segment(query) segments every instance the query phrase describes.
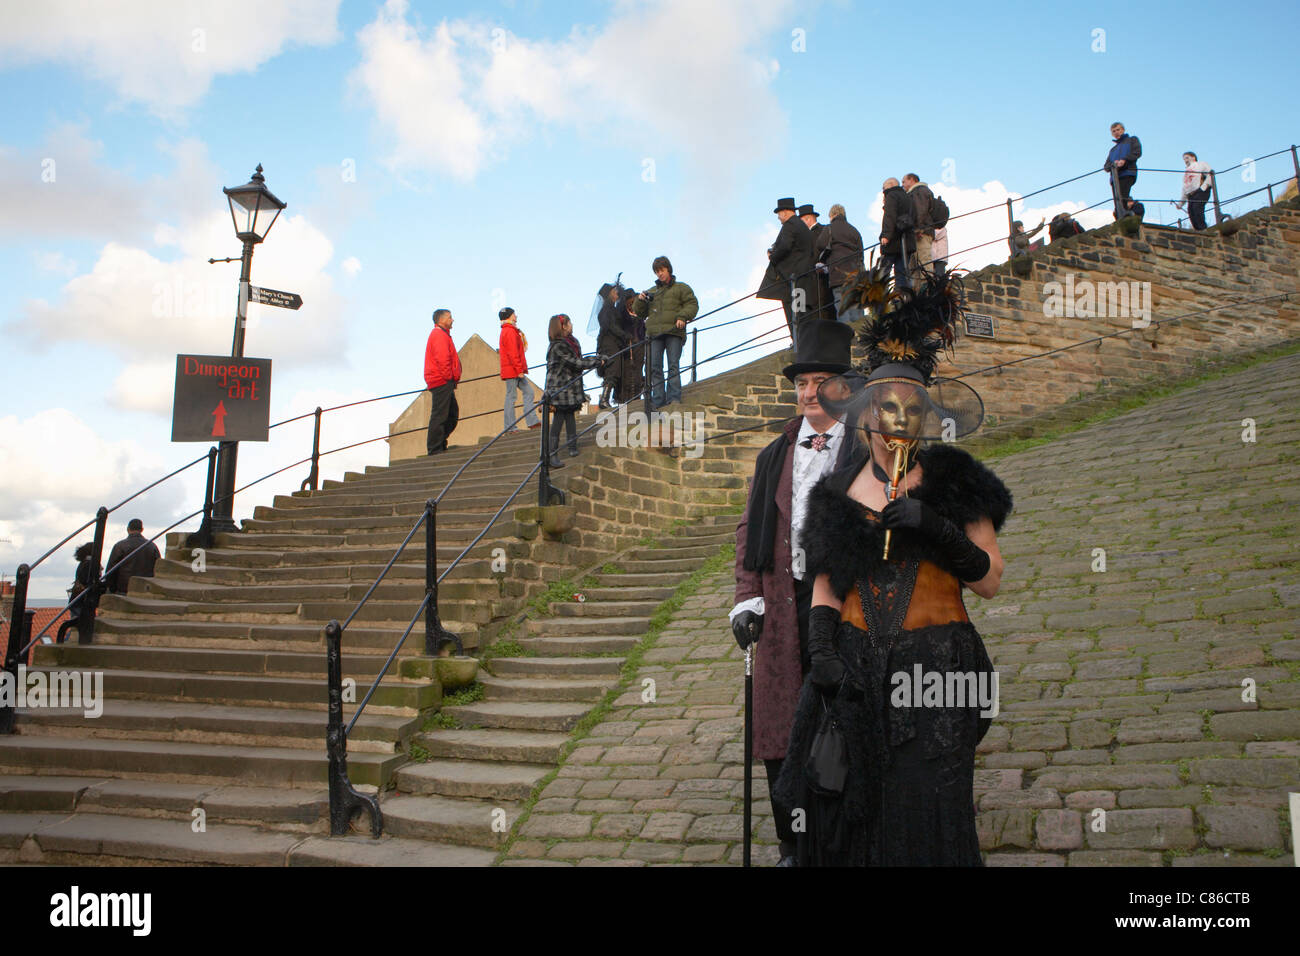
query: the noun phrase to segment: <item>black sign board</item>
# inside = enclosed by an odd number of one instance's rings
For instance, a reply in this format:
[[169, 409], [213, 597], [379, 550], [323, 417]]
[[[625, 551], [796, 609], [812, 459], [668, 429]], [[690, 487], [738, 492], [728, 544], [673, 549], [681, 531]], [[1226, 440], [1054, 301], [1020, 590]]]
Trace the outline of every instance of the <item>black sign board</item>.
[[994, 339], [994, 321], [993, 316], [975, 313], [968, 313], [964, 316], [965, 324], [965, 332], [968, 337], [990, 339]]
[[177, 355], [173, 413], [172, 442], [268, 441], [271, 360], [243, 357], [192, 355]]
[[249, 300], [256, 303], [294, 310], [299, 309], [304, 302], [299, 294], [253, 286], [249, 284]]

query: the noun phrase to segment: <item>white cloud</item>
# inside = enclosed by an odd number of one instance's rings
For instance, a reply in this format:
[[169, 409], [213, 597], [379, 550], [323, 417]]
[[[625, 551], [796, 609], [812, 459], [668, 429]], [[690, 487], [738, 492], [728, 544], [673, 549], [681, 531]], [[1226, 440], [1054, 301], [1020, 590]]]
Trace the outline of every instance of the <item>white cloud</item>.
[[[160, 245], [175, 246], [179, 255], [164, 260], [148, 250], [117, 243], [106, 244], [91, 270], [66, 282], [56, 302], [28, 300], [21, 317], [7, 327], [12, 336], [42, 348], [77, 340], [98, 343], [135, 363], [120, 376], [109, 396], [119, 407], [165, 411], [158, 396], [170, 391], [174, 372], [162, 373], [177, 353], [229, 354], [238, 294], [238, 263], [208, 265], [206, 258], [233, 243], [228, 213], [212, 212], [205, 221], [182, 230], [165, 225], [155, 233]], [[298, 312], [248, 303], [245, 354], [303, 365], [336, 363], [345, 348], [344, 309], [327, 269], [334, 252], [331, 241], [302, 216], [281, 216], [265, 243], [257, 247], [252, 269], [252, 283], [301, 294], [305, 303]]]
[[110, 83], [124, 99], [143, 102], [164, 115], [197, 101], [218, 75], [253, 71], [291, 45], [327, 45], [339, 38], [336, 23], [339, 0], [224, 0], [220, 3], [179, 3], [172, 0], [118, 0], [112, 3], [87, 3], [82, 0], [44, 0], [38, 3], [5, 4], [4, 29], [0, 33], [0, 67], [52, 61], [84, 70], [90, 77]]
[[792, 3], [788, 0], [727, 0], [705, 4], [684, 0], [618, 4], [614, 17], [600, 29], [576, 27], [564, 41], [528, 40], [485, 21], [445, 20], [429, 33], [408, 21], [406, 0], [390, 0], [359, 36], [363, 60], [351, 79], [371, 104], [392, 145], [389, 161], [395, 168], [431, 170], [469, 181], [494, 158], [526, 140], [537, 126], [563, 124], [598, 132], [635, 115], [642, 144], [685, 155], [694, 165], [716, 175], [715, 162], [755, 162], [781, 141], [787, 122], [771, 88], [780, 65], [759, 51]]
[[122, 410], [151, 412], [170, 416], [173, 404], [176, 364], [174, 360], [159, 360], [161, 361], [131, 363], [125, 366], [114, 382], [108, 395], [109, 404]]
[[344, 259], [340, 264], [341, 268], [346, 275], [350, 277], [355, 277], [362, 269], [362, 265], [359, 259], [353, 255]]
[[50, 252], [38, 252], [34, 253], [35, 264], [43, 271], [56, 273], [69, 278], [77, 272], [77, 264], [58, 250]]
[[[64, 408], [50, 408], [21, 420], [12, 415], [0, 417], [0, 528], [0, 561], [0, 568], [10, 580], [17, 563], [32, 561], [92, 517], [101, 505], [110, 507], [168, 470], [161, 457], [134, 440], [107, 441], [74, 413]], [[131, 513], [115, 512], [109, 520], [106, 548], [125, 534], [124, 524], [131, 517], [142, 517], [152, 532], [160, 529], [185, 512], [180, 509], [188, 503], [182, 478], [172, 480], [125, 507]], [[42, 598], [62, 597], [71, 580], [74, 563], [71, 556], [77, 545], [93, 538], [93, 527], [78, 535], [37, 571], [32, 580], [32, 596]], [[202, 474], [194, 482], [201, 484]]]
[[104, 144], [88, 137], [84, 125], [62, 124], [52, 128], [39, 146], [20, 149], [0, 145], [0, 230], [17, 235], [71, 237], [121, 235], [140, 229], [145, 221], [145, 203], [138, 185], [122, 174], [101, 165]]

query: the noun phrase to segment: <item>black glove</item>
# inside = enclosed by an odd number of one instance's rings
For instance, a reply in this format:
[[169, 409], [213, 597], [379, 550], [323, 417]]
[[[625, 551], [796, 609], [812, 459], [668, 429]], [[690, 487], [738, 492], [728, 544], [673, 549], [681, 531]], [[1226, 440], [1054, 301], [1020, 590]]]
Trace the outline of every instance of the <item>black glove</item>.
[[811, 608], [808, 632], [808, 647], [811, 664], [810, 676], [814, 685], [823, 692], [835, 692], [844, 678], [845, 668], [834, 648], [833, 637], [840, 621], [840, 612], [828, 606], [820, 605]]
[[971, 541], [960, 528], [919, 499], [903, 497], [893, 500], [882, 510], [880, 520], [883, 529], [913, 529], [929, 539], [939, 548], [943, 566], [961, 581], [979, 581], [988, 574], [991, 562], [987, 553]]
[[761, 636], [764, 619], [763, 615], [758, 615], [751, 611], [742, 611], [731, 621], [734, 638], [742, 650], [746, 649], [750, 644], [756, 644]]

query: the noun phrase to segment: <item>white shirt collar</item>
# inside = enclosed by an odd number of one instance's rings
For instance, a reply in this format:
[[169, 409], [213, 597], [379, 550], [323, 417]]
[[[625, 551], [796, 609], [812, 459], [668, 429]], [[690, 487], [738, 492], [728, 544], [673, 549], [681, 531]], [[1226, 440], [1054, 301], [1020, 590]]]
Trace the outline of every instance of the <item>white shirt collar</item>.
[[[796, 444], [818, 433], [816, 429], [804, 417], [799, 432], [796, 438]], [[843, 422], [835, 421], [823, 434], [836, 438], [843, 434], [844, 430]]]

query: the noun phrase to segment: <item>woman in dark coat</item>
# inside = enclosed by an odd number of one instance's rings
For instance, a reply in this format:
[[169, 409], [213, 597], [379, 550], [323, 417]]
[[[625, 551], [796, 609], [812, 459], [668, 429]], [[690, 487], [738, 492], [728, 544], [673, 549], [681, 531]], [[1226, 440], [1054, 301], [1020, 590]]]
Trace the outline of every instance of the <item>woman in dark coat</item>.
[[598, 296], [603, 301], [598, 315], [599, 331], [597, 342], [597, 352], [603, 356], [619, 356], [601, 365], [598, 370], [604, 382], [599, 402], [599, 409], [611, 408], [610, 398], [612, 393], [617, 397], [620, 386], [622, 367], [620, 351], [628, 344], [628, 336], [622, 322], [619, 293], [619, 287], [608, 283], [601, 286]]
[[637, 343], [619, 356], [615, 361], [619, 365], [616, 401], [621, 404], [636, 400], [641, 397], [645, 386], [646, 349], [645, 321], [634, 313], [637, 292], [624, 288], [618, 313], [626, 339], [623, 348], [632, 343]]
[[[997, 712], [998, 680], [983, 643], [965, 610], [963, 588], [989, 599], [998, 592], [1004, 565], [995, 536], [1012, 508], [1011, 494], [997, 476], [959, 447], [936, 440], [940, 421], [954, 422], [958, 436], [974, 430], [983, 412], [976, 395], [963, 405], [950, 382], [931, 396], [937, 350], [951, 339], [958, 311], [943, 287], [927, 288], [914, 299], [873, 322], [863, 335], [872, 372], [846, 385], [847, 376], [827, 381], [818, 392], [822, 406], [868, 436], [848, 465], [823, 479], [810, 493], [803, 536], [806, 573], [815, 577], [807, 640], [811, 667], [797, 706], [788, 751], [774, 795], [785, 805], [806, 810], [797, 856], [801, 865], [906, 866], [981, 866], [973, 796], [975, 750]], [[846, 759], [825, 759], [829, 750], [812, 746], [820, 730], [833, 722]], [[846, 397], [841, 414], [830, 409], [840, 387]]]
[[563, 467], [557, 456], [561, 430], [567, 423], [570, 457], [578, 454], [575, 414], [587, 401], [582, 381], [582, 372], [599, 364], [599, 357], [584, 358], [579, 343], [573, 335], [571, 319], [563, 313], [551, 317], [548, 332], [550, 343], [547, 354], [546, 403], [552, 407], [552, 420], [550, 434], [551, 468]]

